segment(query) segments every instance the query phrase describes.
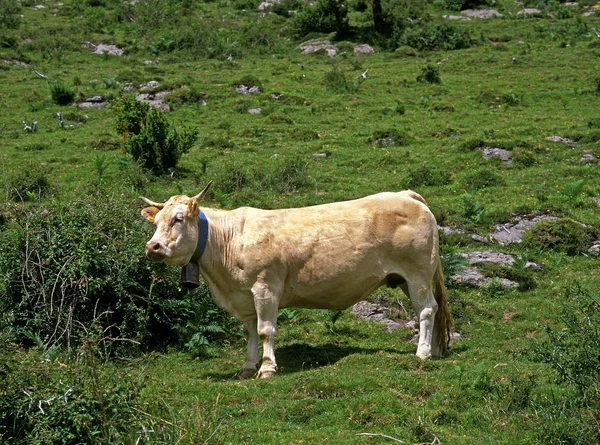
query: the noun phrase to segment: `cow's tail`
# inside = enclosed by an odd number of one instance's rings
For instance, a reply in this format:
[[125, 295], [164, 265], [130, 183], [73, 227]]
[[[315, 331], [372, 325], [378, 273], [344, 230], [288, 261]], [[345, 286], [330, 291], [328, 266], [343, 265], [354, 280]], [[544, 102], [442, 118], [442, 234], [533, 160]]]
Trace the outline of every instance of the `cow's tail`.
[[437, 343], [437, 351], [439, 351], [440, 356], [444, 356], [447, 353], [451, 336], [451, 316], [449, 307], [447, 294], [444, 282], [443, 272], [440, 258], [438, 254], [436, 269], [433, 280], [433, 291], [435, 299], [438, 305], [438, 309], [435, 316], [433, 341]]

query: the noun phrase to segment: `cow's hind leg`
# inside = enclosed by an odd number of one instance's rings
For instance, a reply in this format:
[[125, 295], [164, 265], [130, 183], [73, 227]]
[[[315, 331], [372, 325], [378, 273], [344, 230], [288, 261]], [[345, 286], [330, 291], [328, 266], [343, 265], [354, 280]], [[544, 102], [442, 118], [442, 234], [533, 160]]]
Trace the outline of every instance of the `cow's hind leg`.
[[278, 309], [279, 295], [277, 284], [272, 282], [267, 283], [263, 280], [259, 279], [252, 288], [256, 310], [258, 317], [258, 334], [263, 343], [263, 357], [261, 365], [257, 375], [258, 378], [270, 378], [277, 372], [277, 366], [274, 351], [274, 344]]
[[243, 325], [247, 340], [247, 351], [246, 360], [241, 370], [237, 373], [236, 378], [243, 379], [252, 377], [257, 374], [258, 360], [258, 342], [257, 319], [247, 320]]
[[432, 351], [432, 340], [435, 316], [438, 306], [434, 297], [429, 280], [416, 280], [408, 283], [408, 290], [411, 301], [418, 318], [420, 327], [418, 345], [416, 355], [423, 359], [428, 359], [437, 351]]

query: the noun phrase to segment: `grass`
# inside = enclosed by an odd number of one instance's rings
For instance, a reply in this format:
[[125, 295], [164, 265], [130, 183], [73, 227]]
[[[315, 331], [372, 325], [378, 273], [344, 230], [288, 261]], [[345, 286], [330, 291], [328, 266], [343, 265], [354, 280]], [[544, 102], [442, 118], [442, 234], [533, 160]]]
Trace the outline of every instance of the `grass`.
[[[215, 179], [212, 205], [227, 208], [244, 205], [274, 208], [310, 205], [354, 198], [385, 190], [399, 190], [412, 184], [446, 225], [466, 226], [482, 234], [516, 214], [549, 214], [600, 227], [600, 211], [587, 197], [600, 195], [600, 171], [579, 161], [583, 153], [600, 154], [600, 147], [589, 124], [599, 118], [597, 68], [600, 49], [591, 28], [600, 28], [599, 14], [584, 19], [516, 18], [517, 4], [501, 2], [505, 18], [460, 23], [479, 42], [474, 47], [453, 51], [418, 52], [410, 57], [376, 47], [375, 55], [355, 55], [350, 49], [335, 57], [300, 54], [284, 30], [288, 20], [273, 13], [261, 19], [254, 7], [238, 8], [224, 2], [169, 2], [166, 22], [138, 11], [136, 24], [127, 19], [130, 11], [108, 0], [93, 8], [85, 2], [46, 2], [45, 10], [23, 5], [21, 27], [1, 30], [14, 39], [0, 47], [0, 184], [4, 192], [3, 207], [12, 208], [21, 201], [11, 199], [11, 181], [23, 170], [35, 169], [48, 179], [52, 202], [67, 204], [100, 182], [131, 200], [131, 218], [138, 218], [140, 192], [157, 202], [177, 193], [196, 194], [209, 179]], [[532, 290], [449, 289], [455, 328], [464, 339], [454, 345], [448, 358], [424, 363], [415, 358], [408, 330], [393, 333], [344, 313], [332, 329], [325, 312], [301, 310], [280, 325], [276, 345], [280, 373], [269, 381], [233, 380], [245, 357], [245, 343], [235, 335], [223, 344], [212, 344], [199, 359], [176, 350], [147, 353], [136, 366], [148, 376], [140, 398], [146, 409], [136, 413], [126, 436], [134, 444], [143, 426], [155, 430], [147, 435], [149, 443], [314, 443], [340, 444], [385, 443], [383, 436], [369, 437], [360, 433], [383, 434], [411, 443], [432, 443], [437, 436], [444, 444], [485, 443], [563, 443], [577, 427], [566, 422], [582, 413], [560, 406], [573, 395], [547, 364], [532, 362], [524, 352], [545, 337], [545, 325], [557, 323], [566, 284], [576, 281], [592, 289], [600, 281], [597, 259], [515, 245], [495, 248], [507, 253], [525, 254], [544, 266]], [[71, 105], [55, 105], [56, 85], [78, 99], [100, 95], [113, 99], [124, 94], [114, 82], [142, 84], [153, 80], [174, 94], [168, 120], [178, 128], [198, 129], [199, 141], [180, 159], [175, 176], [156, 176], [139, 169], [123, 151], [113, 108], [79, 109]], [[498, 142], [523, 161], [509, 166], [483, 160], [479, 145], [471, 148], [469, 141]], [[85, 41], [111, 43], [126, 49], [124, 57], [93, 54], [82, 46]], [[261, 86], [261, 94], [241, 96], [234, 90], [241, 78]], [[441, 249], [461, 252], [482, 247], [466, 237]], [[396, 134], [403, 142], [390, 146], [373, 143], [377, 135]], [[575, 147], [545, 140], [553, 136], [580, 135]], [[427, 66], [437, 69], [441, 83], [418, 81]], [[24, 204], [28, 209], [51, 204], [49, 199], [33, 196]], [[202, 54], [186, 48], [199, 38], [207, 38]], [[206, 34], [192, 33], [199, 16], [207, 24]], [[37, 133], [24, 132], [22, 122], [38, 122]], [[351, 27], [366, 20], [362, 13], [351, 12]], [[548, 425], [565, 425], [566, 433], [548, 432]], [[188, 13], [179, 12], [179, 3], [192, 3]], [[56, 113], [61, 110], [66, 128], [59, 128]], [[399, 293], [389, 291], [408, 308], [410, 303]], [[234, 32], [244, 23], [246, 40]], [[251, 108], [262, 108], [260, 115], [246, 113]], [[570, 443], [592, 443], [582, 436]]]

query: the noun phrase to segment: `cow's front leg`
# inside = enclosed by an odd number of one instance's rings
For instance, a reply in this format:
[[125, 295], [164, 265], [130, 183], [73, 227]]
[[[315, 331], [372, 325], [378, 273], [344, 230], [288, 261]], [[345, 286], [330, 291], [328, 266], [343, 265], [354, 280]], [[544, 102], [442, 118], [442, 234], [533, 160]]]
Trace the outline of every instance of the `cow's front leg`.
[[258, 360], [258, 343], [257, 318], [246, 321], [243, 325], [247, 340], [247, 351], [246, 360], [241, 370], [237, 373], [236, 377], [240, 379], [244, 379], [252, 377], [257, 374]]
[[262, 341], [263, 345], [263, 357], [262, 362], [256, 378], [270, 378], [277, 372], [277, 366], [274, 351], [274, 345], [279, 297], [278, 286], [271, 282], [267, 284], [264, 280], [259, 279], [252, 288], [258, 321], [257, 326], [258, 334]]

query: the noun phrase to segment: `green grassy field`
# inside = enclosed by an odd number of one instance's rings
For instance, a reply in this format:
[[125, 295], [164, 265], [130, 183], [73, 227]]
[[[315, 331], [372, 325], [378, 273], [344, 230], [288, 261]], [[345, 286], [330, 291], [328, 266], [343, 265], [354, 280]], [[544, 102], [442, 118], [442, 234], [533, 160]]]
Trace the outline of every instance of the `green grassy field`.
[[[259, 14], [257, 2], [146, 0], [132, 4], [115, 1], [45, 1], [42, 9], [27, 0], [11, 14], [12, 1], [0, 0], [0, 183], [6, 195], [0, 207], [0, 234], [7, 245], [31, 228], [17, 216], [69, 208], [84, 199], [122, 205], [109, 224], [133, 229], [138, 249], [122, 250], [153, 281], [121, 307], [152, 307], [154, 294], [177, 282], [176, 272], [146, 264], [143, 247], [152, 230], [140, 218], [140, 193], [157, 202], [178, 193], [195, 194], [211, 179], [214, 191], [206, 205], [225, 208], [247, 205], [268, 208], [303, 206], [356, 198], [377, 192], [412, 188], [424, 196], [440, 224], [483, 235], [517, 215], [550, 215], [587, 224], [598, 235], [600, 212], [594, 197], [600, 197], [600, 42], [593, 29], [600, 29], [600, 14], [580, 17], [588, 5], [572, 8], [551, 2], [549, 12], [525, 18], [516, 15], [522, 6], [506, 1], [496, 5], [503, 18], [452, 22], [454, 27], [471, 35], [469, 48], [428, 50], [388, 44], [371, 31], [370, 7], [363, 11], [359, 1], [349, 3], [350, 33], [336, 40], [335, 33], [311, 34], [335, 40], [339, 55], [303, 54], [296, 47], [303, 39], [292, 33], [294, 14]], [[494, 250], [522, 256], [544, 266], [541, 271], [527, 273], [536, 284], [527, 290], [448, 287], [454, 328], [461, 336], [445, 359], [425, 362], [417, 359], [408, 328], [391, 333], [378, 324], [326, 311], [288, 310], [281, 316], [276, 345], [279, 373], [271, 381], [233, 379], [246, 354], [241, 329], [214, 311], [201, 292], [188, 298], [197, 306], [173, 306], [182, 339], [161, 342], [142, 309], [135, 314], [159, 347], [141, 347], [134, 353], [109, 354], [90, 339], [106, 325], [72, 326], [90, 341], [57, 346], [18, 317], [19, 311], [8, 298], [15, 286], [11, 252], [0, 254], [2, 307], [0, 353], [0, 440], [8, 443], [333, 444], [402, 443], [483, 444], [592, 444], [600, 441], [600, 391], [596, 382], [582, 395], [583, 382], [562, 382], [552, 360], [534, 359], [536, 346], [548, 341], [550, 332], [564, 332], [572, 351], [582, 351], [579, 374], [598, 377], [598, 305], [590, 314], [577, 303], [582, 295], [598, 300], [599, 259], [586, 252], [573, 255], [542, 245], [481, 245], [465, 234], [441, 238], [448, 273], [453, 267], [452, 254], [477, 250]], [[117, 130], [115, 105], [129, 83], [136, 89], [153, 80], [160, 84], [150, 92], [168, 91], [166, 120], [178, 129], [197, 129], [199, 138], [181, 158], [174, 173], [156, 175], [141, 169], [123, 149], [123, 138]], [[54, 276], [61, 289], [84, 288], [82, 301], [112, 275], [83, 283], [70, 260], [63, 265], [73, 276]], [[80, 108], [76, 104], [58, 105], [52, 94], [59, 88], [72, 92], [75, 103], [100, 95], [110, 104], [104, 108]], [[482, 158], [482, 147], [506, 148], [513, 157], [512, 165]], [[93, 54], [85, 42], [113, 44], [125, 51], [124, 56]], [[422, 5], [437, 24], [450, 10], [448, 1]], [[411, 304], [400, 292], [382, 288], [398, 311]], [[252, 81], [261, 86], [260, 94], [241, 95], [234, 86]], [[354, 54], [352, 45], [369, 41], [375, 54]], [[74, 395], [44, 405], [41, 401], [66, 394], [62, 382], [70, 382]], [[440, 83], [417, 80], [427, 70], [439, 74]], [[202, 331], [206, 319], [220, 326], [225, 333]], [[198, 330], [211, 344], [193, 344], [192, 335]], [[203, 309], [202, 325], [187, 311], [191, 307]], [[18, 426], [25, 418], [32, 429], [29, 438]], [[572, 144], [548, 141], [552, 135], [570, 139]], [[38, 122], [36, 132], [24, 131], [24, 123]], [[572, 310], [581, 331], [567, 324]], [[376, 142], [384, 136], [396, 140], [392, 146]], [[40, 258], [41, 269], [54, 260]], [[57, 123], [60, 110], [65, 128]]]

